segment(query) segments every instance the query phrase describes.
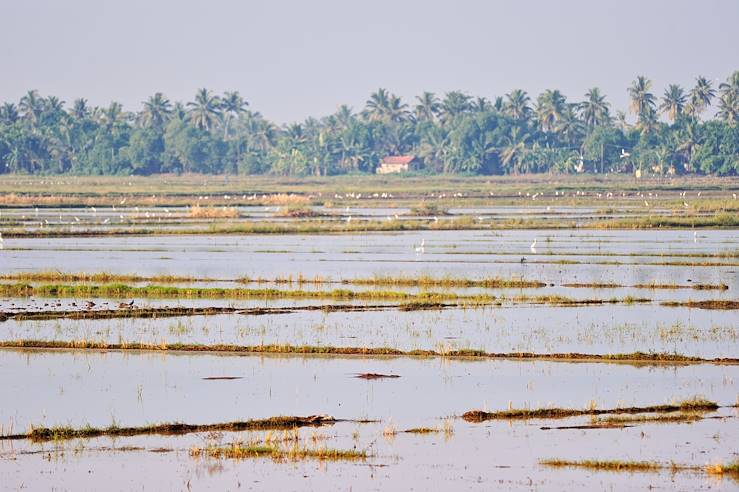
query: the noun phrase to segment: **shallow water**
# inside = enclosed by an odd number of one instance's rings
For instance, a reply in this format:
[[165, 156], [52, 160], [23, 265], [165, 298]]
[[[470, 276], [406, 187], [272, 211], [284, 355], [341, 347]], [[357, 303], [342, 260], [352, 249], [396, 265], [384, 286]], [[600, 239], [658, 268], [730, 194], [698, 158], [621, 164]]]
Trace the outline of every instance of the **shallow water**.
[[[189, 449], [209, 443], [266, 437], [264, 432], [84, 440], [40, 444], [0, 441], [0, 487], [73, 490], [126, 489], [182, 490], [219, 489], [398, 489], [613, 490], [657, 488], [665, 490], [737, 490], [739, 481], [710, 477], [702, 472], [613, 473], [540, 466], [544, 458], [648, 460], [697, 466], [739, 459], [737, 410], [725, 408], [710, 415], [727, 417], [688, 424], [646, 424], [620, 429], [544, 431], [539, 427], [589, 423], [589, 418], [470, 424], [456, 417], [469, 410], [552, 406], [577, 408], [661, 404], [700, 395], [728, 406], [739, 398], [739, 365], [640, 365], [604, 363], [392, 357], [300, 356], [2, 349], [0, 355], [0, 426], [24, 432], [30, 425], [141, 425], [170, 421], [209, 423], [284, 415], [330, 414], [337, 418], [381, 420], [374, 424], [343, 423], [299, 432], [309, 444], [313, 435], [330, 447], [368, 449], [373, 455], [364, 462], [275, 462], [268, 458], [237, 461], [192, 458]], [[336, 280], [383, 275], [470, 278], [521, 278], [555, 284], [541, 289], [432, 288], [427, 290], [502, 296], [559, 295], [581, 299], [648, 297], [651, 303], [567, 307], [518, 303], [495, 307], [404, 312], [392, 305], [368, 312], [303, 312], [258, 316], [236, 314], [155, 319], [0, 321], [0, 339], [99, 340], [106, 341], [317, 345], [438, 349], [473, 348], [494, 352], [583, 353], [673, 352], [702, 357], [739, 357], [739, 326], [735, 310], [722, 311], [666, 307], [659, 302], [676, 300], [737, 299], [739, 235], [736, 230], [602, 231], [598, 230], [486, 231], [482, 230], [331, 235], [173, 236], [6, 239], [0, 257], [1, 274], [47, 271], [189, 276], [216, 279], [216, 283], [194, 282], [199, 286], [235, 287], [234, 278], [320, 277]], [[337, 304], [331, 299], [275, 300], [135, 299], [136, 306], [296, 306]], [[582, 221], [599, 211], [579, 208], [482, 207], [451, 212], [496, 217], [566, 215]], [[81, 309], [87, 299], [0, 298], [0, 310]], [[688, 285], [724, 283], [726, 291], [637, 289], [629, 286], [648, 283]], [[48, 210], [68, 221], [78, 216], [84, 228], [105, 219], [102, 210]], [[279, 284], [277, 288], [424, 291], [420, 288], [297, 284]], [[402, 214], [408, 210], [335, 207], [326, 213], [363, 217]], [[424, 426], [441, 429], [447, 421], [454, 433], [382, 435], [388, 427], [403, 429]], [[253, 220], [273, 219], [274, 207], [241, 208]], [[628, 287], [613, 289], [568, 288], [566, 283], [617, 283]], [[368, 372], [397, 375], [401, 378], [366, 381], [353, 376]], [[95, 299], [96, 308], [115, 308], [120, 299]], [[236, 376], [236, 380], [203, 381], [203, 377]], [[172, 448], [172, 452], [152, 453], [158, 447]]]
[[[476, 409], [536, 408], [546, 406], [585, 408], [593, 401], [601, 408], [669, 403], [700, 395], [723, 404], [736, 403], [738, 367], [708, 364], [675, 366], [535, 361], [508, 361], [452, 360], [397, 357], [244, 355], [107, 353], [66, 351], [2, 350], [0, 362], [0, 421], [6, 429], [12, 422], [16, 430], [25, 430], [30, 425], [108, 426], [113, 420], [123, 426], [167, 422], [210, 423], [285, 415], [329, 414], [337, 418], [391, 420], [400, 426], [438, 425], [442, 419]], [[367, 372], [402, 376], [396, 379], [362, 380], [353, 376]], [[239, 380], [207, 381], [203, 377], [238, 376]], [[45, 388], [41, 391], [25, 391], [29, 388]]]

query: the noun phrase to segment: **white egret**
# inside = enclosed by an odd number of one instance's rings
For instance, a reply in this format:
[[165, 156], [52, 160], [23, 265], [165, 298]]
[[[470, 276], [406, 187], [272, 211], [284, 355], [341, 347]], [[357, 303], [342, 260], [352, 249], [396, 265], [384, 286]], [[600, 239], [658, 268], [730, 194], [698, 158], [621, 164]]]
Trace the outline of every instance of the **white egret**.
[[530, 249], [532, 253], [536, 253], [537, 238], [536, 237], [530, 246]]
[[422, 238], [422, 241], [419, 247], [418, 245], [415, 249], [416, 252], [421, 254], [425, 253], [425, 238]]

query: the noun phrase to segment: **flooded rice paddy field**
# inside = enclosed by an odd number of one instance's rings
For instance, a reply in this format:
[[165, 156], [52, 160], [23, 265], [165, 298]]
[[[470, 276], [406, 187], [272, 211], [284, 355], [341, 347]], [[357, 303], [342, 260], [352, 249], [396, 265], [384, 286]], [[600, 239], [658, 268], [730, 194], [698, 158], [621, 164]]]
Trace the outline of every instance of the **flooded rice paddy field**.
[[[26, 487], [94, 491], [114, 481], [123, 489], [417, 489], [598, 490], [603, 489], [736, 490], [739, 476], [715, 467], [739, 461], [739, 320], [736, 309], [739, 260], [739, 233], [735, 230], [480, 230], [301, 235], [156, 235], [101, 237], [6, 237], [0, 256], [0, 285], [32, 285], [29, 295], [7, 288], [0, 300], [0, 420], [0, 483], [11, 490]], [[176, 421], [199, 426], [281, 416], [331, 416], [338, 421], [298, 429], [220, 430], [74, 437], [66, 430], [137, 428]], [[102, 210], [5, 210], [2, 214], [30, 228], [34, 220], [55, 218], [89, 227], [114, 216]], [[424, 355], [277, 354], [206, 350], [220, 346], [434, 351]], [[469, 208], [448, 211], [458, 215], [503, 216], [560, 214], [580, 221], [599, 212], [596, 208]], [[478, 422], [462, 416], [469, 411], [503, 412], [516, 410], [575, 409], [588, 415], [507, 417]], [[338, 217], [381, 217], [410, 210], [342, 208], [325, 211]], [[636, 353], [686, 356], [684, 360], [600, 360], [596, 357]], [[52, 272], [124, 275], [106, 282], [38, 276]], [[464, 283], [488, 279], [542, 282], [541, 286], [509, 287]], [[118, 283], [120, 294], [90, 295], [72, 288]], [[239, 214], [255, 221], [275, 214], [264, 207], [240, 207]], [[697, 396], [718, 405], [698, 412], [680, 404]], [[458, 356], [461, 349], [503, 355], [499, 358]], [[562, 355], [561, 360], [516, 358], [517, 354]], [[51, 438], [31, 439], [30, 430], [48, 427]], [[613, 420], [610, 412], [629, 407], [629, 419]], [[13, 342], [35, 342], [40, 348], [12, 348]], [[592, 355], [594, 360], [564, 357], [569, 353]], [[566, 460], [558, 466], [546, 465], [542, 460]]]
[[[96, 489], [114, 476], [122, 488], [208, 488], [261, 487], [342, 489], [348, 483], [361, 484], [363, 489], [406, 488], [489, 488], [550, 490], [622, 487], [626, 480], [630, 488], [666, 487], [672, 490], [732, 489], [737, 485], [729, 478], [706, 475], [703, 471], [619, 473], [545, 467], [540, 459], [642, 460], [664, 464], [702, 465], [735, 460], [739, 431], [737, 410], [729, 408], [706, 413], [694, 423], [642, 423], [630, 427], [594, 429], [541, 429], [546, 426], [575, 427], [592, 423], [592, 418], [546, 419], [469, 423], [458, 416], [470, 408], [496, 409], [549, 406], [581, 408], [596, 402], [599, 407], [668, 403], [699, 392], [722, 404], [732, 404], [736, 394], [736, 370], [722, 365], [657, 366], [517, 361], [454, 362], [418, 359], [346, 357], [225, 356], [177, 354], [168, 355], [29, 351], [4, 352], [2, 378], [3, 401], [14, 401], [13, 410], [3, 407], [1, 417], [19, 428], [30, 422], [40, 425], [141, 425], [153, 422], [180, 421], [191, 423], [228, 422], [247, 415], [312, 414], [318, 409], [340, 418], [380, 419], [375, 423], [349, 422], [299, 430], [299, 445], [283, 432], [226, 432], [177, 436], [142, 436], [33, 442], [24, 440], [0, 442], [0, 475], [7, 486], [21, 486], [19, 475], [32, 477], [40, 487], [53, 482], [59, 488]], [[368, 457], [354, 462], [257, 458], [234, 460], [192, 456], [193, 448], [288, 439], [286, 446], [366, 450]], [[401, 375], [398, 379], [367, 381], [353, 377], [364, 371]], [[25, 384], [44, 385], [48, 391], [35, 393], [22, 391]], [[202, 378], [228, 375], [244, 379], [206, 381]], [[402, 432], [413, 428], [430, 428], [426, 434]], [[143, 472], [155, 463], [153, 480]], [[23, 371], [24, 383], [10, 376]]]

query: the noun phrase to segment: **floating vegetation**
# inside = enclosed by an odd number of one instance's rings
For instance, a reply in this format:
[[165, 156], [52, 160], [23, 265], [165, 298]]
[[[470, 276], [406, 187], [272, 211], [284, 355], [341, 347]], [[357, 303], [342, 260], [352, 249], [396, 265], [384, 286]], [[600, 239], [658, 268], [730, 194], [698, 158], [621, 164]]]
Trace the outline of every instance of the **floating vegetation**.
[[366, 451], [349, 449], [339, 449], [323, 447], [310, 448], [297, 445], [286, 447], [282, 447], [275, 445], [233, 443], [229, 445], [215, 445], [204, 447], [195, 447], [190, 450], [190, 455], [194, 457], [202, 457], [236, 459], [244, 459], [264, 457], [268, 457], [277, 461], [286, 460], [295, 461], [307, 459], [317, 459], [323, 461], [345, 461], [366, 460], [369, 456]]
[[717, 300], [683, 301], [666, 301], [661, 303], [661, 305], [671, 307], [684, 307], [702, 309], [729, 310], [734, 310], [739, 309], [739, 300], [727, 300], [715, 299]]
[[739, 479], [739, 460], [725, 464], [721, 464], [721, 463], [709, 465], [706, 468], [707, 473], [714, 475], [728, 475]]
[[538, 462], [544, 466], [555, 467], [566, 467], [583, 468], [600, 471], [627, 472], [648, 472], [669, 471], [673, 473], [689, 471], [692, 472], [703, 472], [710, 475], [727, 475], [735, 478], [739, 478], [739, 461], [732, 462], [727, 464], [715, 464], [703, 466], [689, 465], [683, 465], [675, 463], [664, 464], [652, 461], [632, 461], [610, 460], [579, 460], [545, 459]]
[[273, 417], [265, 419], [209, 424], [195, 424], [173, 423], [158, 424], [136, 427], [120, 427], [115, 425], [105, 428], [97, 428], [89, 426], [80, 428], [66, 427], [33, 427], [25, 434], [0, 435], [0, 440], [10, 440], [29, 439], [33, 441], [41, 441], [62, 440], [80, 438], [92, 438], [104, 436], [121, 437], [127, 437], [141, 435], [179, 435], [200, 432], [210, 432], [256, 430], [273, 430], [292, 429], [297, 427], [330, 425], [339, 421], [327, 415], [314, 415], [309, 417], [286, 416]]
[[607, 409], [590, 408], [582, 409], [560, 408], [518, 409], [511, 408], [507, 410], [490, 412], [479, 410], [474, 410], [464, 413], [462, 417], [469, 422], [480, 422], [490, 420], [558, 419], [579, 416], [592, 416], [612, 414], [667, 413], [681, 411], [713, 411], [719, 409], [720, 405], [715, 402], [696, 397], [679, 403], [638, 407], [622, 407]]
[[403, 433], [418, 434], [428, 434], [444, 432], [442, 430], [437, 428], [420, 427], [418, 428], [413, 428], [402, 431]]
[[446, 350], [403, 350], [386, 347], [351, 347], [276, 345], [254, 345], [250, 346], [221, 344], [213, 345], [170, 343], [149, 344], [138, 342], [128, 342], [112, 343], [90, 340], [37, 340], [24, 339], [0, 341], [0, 348], [13, 349], [42, 349], [159, 351], [217, 353], [289, 354], [308, 355], [342, 355], [428, 357], [482, 359], [573, 361], [645, 364], [676, 364], [705, 363], [734, 365], [739, 364], [739, 358], [718, 358], [710, 359], [671, 353], [648, 353], [638, 352], [622, 354], [550, 353], [517, 352], [495, 353], [472, 349]]
[[626, 415], [610, 416], [597, 420], [598, 423], [610, 425], [620, 425], [646, 423], [692, 423], [703, 419], [702, 415], [695, 413], [673, 413], [675, 414], [635, 415]]
[[583, 460], [577, 461], [557, 459], [540, 460], [540, 464], [551, 467], [572, 467], [612, 471], [641, 472], [654, 472], [662, 470], [667, 467], [659, 463], [648, 461], [630, 461], [610, 460], [606, 461], [598, 460]]

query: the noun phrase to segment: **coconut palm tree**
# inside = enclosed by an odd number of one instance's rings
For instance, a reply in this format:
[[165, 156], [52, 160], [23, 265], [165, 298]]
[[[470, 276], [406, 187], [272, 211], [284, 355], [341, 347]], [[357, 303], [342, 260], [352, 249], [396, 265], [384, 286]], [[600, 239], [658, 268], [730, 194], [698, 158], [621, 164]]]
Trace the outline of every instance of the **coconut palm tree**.
[[13, 103], [5, 102], [0, 109], [0, 122], [5, 124], [10, 125], [16, 122], [20, 117], [17, 107]]
[[367, 118], [372, 121], [381, 121], [385, 119], [389, 109], [391, 96], [386, 89], [380, 88], [376, 92], [371, 94], [369, 99], [367, 100], [364, 112]]
[[460, 91], [453, 91], [446, 93], [441, 105], [441, 117], [444, 122], [449, 122], [459, 115], [469, 111], [471, 107], [471, 97], [468, 95]]
[[739, 99], [739, 70], [728, 77], [726, 82], [722, 82], [719, 86], [719, 89], [722, 95], [733, 93]]
[[220, 99], [205, 88], [202, 88], [197, 91], [194, 101], [186, 103], [189, 110], [190, 120], [198, 129], [209, 130], [214, 127], [221, 115], [220, 106]]
[[528, 152], [526, 145], [530, 136], [518, 127], [513, 127], [509, 136], [505, 137], [505, 145], [500, 153], [501, 163], [507, 173], [513, 172], [515, 175], [520, 172], [523, 160]]
[[173, 110], [171, 103], [160, 91], [151, 96], [144, 103], [144, 108], [140, 118], [143, 126], [157, 129], [161, 129], [169, 120]]
[[345, 105], [341, 105], [336, 112], [335, 115], [338, 129], [341, 130], [345, 129], [355, 122], [355, 118], [352, 110], [349, 106]]
[[686, 105], [687, 98], [683, 89], [678, 84], [670, 84], [664, 93], [659, 109], [674, 123], [682, 115]]
[[87, 102], [86, 98], [79, 98], [74, 100], [72, 105], [71, 112], [71, 116], [78, 121], [82, 120], [88, 117], [90, 112]]
[[712, 82], [703, 76], [699, 76], [696, 80], [696, 84], [690, 92], [690, 108], [689, 108], [691, 115], [697, 117], [708, 108], [715, 97], [716, 93], [712, 86]]
[[111, 130], [115, 125], [124, 121], [126, 117], [121, 104], [117, 102], [112, 102], [109, 107], [105, 109], [100, 113], [100, 117], [101, 123], [105, 126], [107, 130]]
[[536, 104], [535, 111], [543, 132], [551, 132], [554, 128], [556, 124], [561, 118], [567, 106], [566, 99], [559, 90], [552, 90], [548, 89], [538, 96]]
[[433, 125], [423, 134], [419, 148], [419, 156], [423, 159], [426, 166], [431, 168], [438, 172], [442, 171], [446, 171], [446, 166], [451, 148], [451, 144], [449, 136], [449, 131], [444, 127], [437, 125]]
[[587, 127], [592, 128], [596, 126], [606, 125], [610, 123], [611, 118], [609, 112], [609, 108], [610, 104], [605, 100], [605, 96], [601, 94], [599, 88], [595, 87], [587, 91], [585, 95], [586, 100], [579, 104], [577, 107], [581, 118]]
[[718, 110], [716, 114], [716, 117], [726, 122], [731, 126], [734, 126], [739, 120], [739, 94], [731, 91], [724, 94], [722, 94], [719, 100]]
[[530, 99], [526, 92], [520, 89], [516, 89], [506, 95], [506, 99], [504, 107], [504, 110], [507, 115], [514, 119], [519, 120], [527, 118], [531, 112], [531, 107], [529, 107]]
[[638, 120], [641, 120], [647, 117], [647, 113], [651, 110], [654, 110], [656, 106], [655, 97], [650, 91], [652, 84], [652, 82], [644, 76], [638, 76], [628, 91], [631, 101], [630, 107], [633, 113], [636, 114]]
[[434, 121], [438, 115], [441, 108], [440, 102], [434, 93], [430, 92], [425, 92], [420, 96], [416, 96], [417, 103], [414, 109], [416, 118], [420, 121]]
[[400, 122], [407, 121], [409, 116], [408, 105], [402, 102], [401, 98], [395, 95], [390, 95], [389, 103], [386, 112], [386, 120], [393, 122]]
[[553, 130], [560, 136], [563, 141], [572, 146], [576, 145], [582, 138], [585, 132], [585, 128], [583, 123], [577, 116], [575, 104], [566, 104], [555, 123]]
[[474, 112], [480, 113], [493, 111], [494, 108], [492, 103], [488, 99], [484, 97], [476, 97], [470, 104], [470, 110]]
[[30, 90], [21, 98], [18, 107], [23, 118], [31, 123], [32, 128], [35, 128], [39, 121], [40, 116], [44, 109], [44, 99], [38, 95], [38, 91], [34, 90]]
[[692, 172], [692, 158], [696, 150], [702, 141], [702, 137], [699, 125], [695, 120], [690, 120], [679, 132], [677, 136], [678, 142], [677, 151], [684, 154], [687, 164], [685, 169]]
[[238, 117], [245, 112], [248, 105], [248, 102], [241, 97], [238, 91], [234, 91], [232, 92], [225, 92], [223, 97], [221, 100], [221, 108], [225, 114], [224, 123], [224, 140], [228, 139], [229, 124], [232, 117]]

